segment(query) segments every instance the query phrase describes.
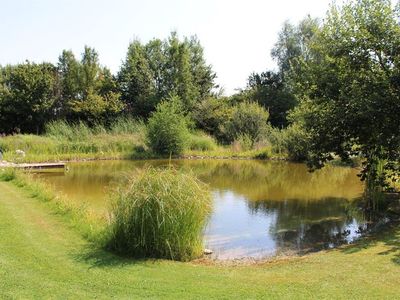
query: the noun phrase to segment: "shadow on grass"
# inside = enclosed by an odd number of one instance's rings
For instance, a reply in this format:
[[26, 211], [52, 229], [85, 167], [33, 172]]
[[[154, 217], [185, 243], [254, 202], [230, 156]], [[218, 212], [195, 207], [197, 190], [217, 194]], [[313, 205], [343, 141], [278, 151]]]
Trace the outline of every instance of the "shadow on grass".
[[156, 261], [155, 259], [148, 259], [127, 257], [121, 256], [116, 254], [100, 248], [94, 245], [88, 245], [77, 253], [73, 253], [72, 256], [76, 261], [89, 265], [89, 268], [103, 268], [114, 267], [120, 268], [128, 266], [137, 265], [145, 266]]
[[378, 244], [382, 244], [388, 248], [387, 250], [377, 253], [379, 255], [390, 255], [394, 256], [391, 259], [394, 264], [400, 265], [400, 223], [397, 222], [392, 224], [384, 230], [377, 233], [372, 234], [361, 239], [355, 243], [344, 247], [341, 249], [342, 253], [348, 254], [352, 254], [375, 246]]

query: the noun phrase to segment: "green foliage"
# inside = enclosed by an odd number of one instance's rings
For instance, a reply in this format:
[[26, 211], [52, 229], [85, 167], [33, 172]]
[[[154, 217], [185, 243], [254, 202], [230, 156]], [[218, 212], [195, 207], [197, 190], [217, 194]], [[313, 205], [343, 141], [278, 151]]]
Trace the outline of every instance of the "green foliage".
[[57, 75], [56, 68], [52, 65], [48, 63], [37, 64], [28, 62], [13, 66], [8, 66], [0, 70], [0, 131], [6, 133], [13, 133], [22, 131], [27, 132], [41, 132], [45, 123], [52, 118], [52, 109], [56, 101], [57, 91]]
[[[0, 147], [4, 152], [4, 159], [6, 160], [19, 162], [24, 161], [46, 161], [94, 158], [137, 158], [148, 157], [147, 148], [145, 144], [146, 134], [146, 125], [141, 121], [137, 121], [130, 118], [122, 117], [117, 119], [107, 127], [100, 124], [90, 127], [85, 122], [69, 123], [61, 120], [51, 122], [46, 125], [46, 134], [41, 136], [33, 135], [24, 135], [20, 134], [11, 136], [0, 137]], [[16, 150], [23, 150], [26, 154], [25, 158], [16, 154]]]
[[210, 136], [201, 132], [197, 132], [190, 134], [190, 135], [188, 143], [188, 149], [190, 150], [207, 151], [211, 151], [215, 150], [219, 147], [218, 146], [215, 140]]
[[197, 102], [209, 96], [214, 85], [215, 75], [210, 66], [206, 64], [203, 53], [203, 49], [196, 37], [185, 38], [182, 42], [174, 31], [167, 40], [154, 39], [143, 46], [138, 40], [133, 41], [129, 46], [126, 58], [118, 75], [118, 81], [121, 92], [122, 98], [127, 107], [128, 111], [136, 116], [143, 117], [148, 117], [160, 101], [172, 94], [176, 94], [181, 98], [183, 105], [183, 110], [190, 111]]
[[252, 156], [255, 159], [262, 159], [262, 160], [266, 159], [270, 159], [273, 155], [272, 156], [272, 151], [270, 147], [264, 147], [264, 148], [260, 150], [256, 150]]
[[233, 141], [232, 146], [233, 150], [238, 151], [236, 152], [243, 151], [248, 151], [252, 149], [254, 144], [254, 142], [250, 135], [246, 134], [241, 134], [236, 137], [237, 138]]
[[15, 179], [17, 175], [16, 174], [16, 170], [13, 168], [6, 168], [4, 169], [0, 169], [0, 181], [11, 181]]
[[146, 51], [146, 47], [141, 44], [137, 39], [129, 45], [126, 59], [118, 75], [119, 87], [121, 91], [121, 98], [127, 106], [127, 110], [137, 116], [147, 117], [154, 108], [156, 104], [157, 89], [153, 82], [154, 73], [151, 67]]
[[231, 117], [232, 111], [232, 106], [230, 101], [226, 98], [222, 98], [208, 97], [202, 101], [197, 104], [191, 115], [194, 120], [197, 127], [212, 135], [222, 142], [226, 142], [226, 138], [223, 129], [223, 124]]
[[302, 105], [296, 113], [296, 118], [305, 124], [306, 131], [311, 134], [311, 142], [312, 158], [310, 162], [313, 167], [320, 167], [327, 161], [333, 159], [334, 154], [339, 155], [345, 162], [355, 155], [361, 155], [365, 160], [363, 179], [376, 180], [379, 185], [385, 184], [374, 167], [376, 159], [385, 161], [384, 170], [398, 170], [396, 166], [400, 158], [400, 121], [398, 117], [400, 113], [400, 66], [400, 42], [399, 9], [393, 9], [390, 1], [378, 0], [361, 0], [359, 1], [350, 1], [341, 7], [333, 6], [329, 12], [320, 32], [313, 41], [309, 58], [299, 60], [304, 75], [296, 77], [298, 88], [297, 93]]
[[319, 21], [308, 16], [296, 25], [285, 22], [282, 29], [279, 34], [278, 40], [271, 52], [272, 57], [275, 59], [279, 67], [279, 72], [269, 71], [251, 74], [248, 80], [247, 88], [235, 97], [247, 101], [253, 101], [257, 102], [269, 112], [269, 120], [272, 126], [280, 128], [288, 127], [289, 123], [287, 118], [289, 111], [293, 109], [298, 103], [295, 93], [297, 82], [293, 77], [301, 77], [303, 75], [299, 66], [299, 57], [307, 61], [310, 56], [310, 45], [319, 29]]
[[187, 145], [189, 136], [188, 123], [186, 118], [182, 113], [182, 108], [179, 97], [173, 96], [168, 99], [163, 101], [157, 106], [157, 110], [152, 114], [148, 121], [148, 131], [147, 133], [148, 143], [150, 147], [155, 153], [163, 155], [177, 154], [181, 154]]
[[46, 136], [48, 136], [57, 139], [64, 139], [70, 141], [77, 141], [86, 140], [93, 135], [92, 130], [86, 123], [81, 121], [75, 124], [71, 124], [65, 121], [60, 120], [47, 123], [45, 129]]
[[81, 61], [77, 61], [71, 51], [64, 51], [60, 57], [58, 67], [61, 84], [61, 93], [57, 108], [62, 116], [70, 120], [84, 120], [93, 124], [102, 121], [106, 121], [118, 114], [124, 107], [123, 103], [120, 100], [120, 95], [117, 89], [117, 85], [109, 70], [100, 66], [97, 52], [92, 48], [85, 46]]
[[272, 126], [281, 128], [288, 126], [287, 117], [288, 112], [296, 106], [297, 102], [293, 94], [288, 87], [286, 81], [284, 81], [282, 73], [276, 73], [269, 71], [258, 74], [252, 74], [248, 80], [248, 89], [242, 93], [243, 97], [257, 102], [269, 112], [269, 120]]
[[114, 134], [139, 134], [144, 136], [146, 131], [145, 124], [142, 120], [138, 120], [131, 117], [121, 116], [116, 119], [111, 123], [110, 128], [110, 132]]
[[172, 94], [178, 95], [183, 103], [182, 108], [186, 113], [193, 110], [194, 104], [209, 96], [214, 85], [215, 74], [205, 60], [202, 47], [196, 37], [179, 39], [176, 33], [172, 33], [168, 39], [164, 40], [155, 39], [143, 45], [137, 40], [130, 44], [125, 62], [115, 79], [108, 69], [100, 65], [98, 53], [92, 48], [85, 46], [81, 59], [76, 59], [72, 51], [64, 50], [60, 56], [57, 66], [46, 63], [41, 64], [27, 63], [14, 66], [0, 67], [0, 123], [1, 133], [35, 132], [42, 133], [45, 123], [59, 119], [75, 122], [83, 121], [93, 126], [101, 123], [107, 125], [124, 111], [132, 116], [147, 118], [161, 100]]
[[282, 129], [274, 128], [269, 127], [266, 134], [266, 138], [272, 147], [272, 151], [277, 154], [281, 157], [285, 157], [291, 160], [296, 161], [306, 161], [309, 157], [309, 148], [311, 143], [310, 136], [300, 124], [296, 123], [286, 128]]
[[284, 131], [286, 141], [285, 142], [286, 149], [288, 153], [288, 158], [295, 161], [303, 161], [309, 158], [309, 146], [311, 142], [310, 140], [310, 136], [299, 124], [295, 124], [290, 126], [286, 129], [282, 131]]
[[149, 169], [131, 174], [115, 193], [111, 216], [110, 235], [108, 246], [118, 252], [137, 257], [152, 257], [186, 261], [201, 256], [203, 252], [203, 231], [211, 211], [211, 195], [207, 187], [193, 176], [171, 169], [162, 170], [149, 168]]
[[242, 136], [246, 136], [250, 140], [252, 145], [260, 138], [261, 134], [265, 131], [267, 124], [269, 113], [264, 109], [256, 103], [244, 102], [240, 104], [233, 106], [231, 118], [224, 124], [224, 131], [229, 141], [233, 141], [238, 138]]
[[318, 19], [310, 18], [312, 17], [308, 16], [300, 21], [297, 26], [292, 24], [287, 21], [284, 23], [283, 27], [278, 36], [278, 40], [275, 44], [271, 52], [272, 57], [277, 61], [281, 76], [284, 76], [296, 70], [298, 58], [301, 57], [307, 59], [310, 54], [310, 45], [317, 32], [319, 31], [319, 23]]

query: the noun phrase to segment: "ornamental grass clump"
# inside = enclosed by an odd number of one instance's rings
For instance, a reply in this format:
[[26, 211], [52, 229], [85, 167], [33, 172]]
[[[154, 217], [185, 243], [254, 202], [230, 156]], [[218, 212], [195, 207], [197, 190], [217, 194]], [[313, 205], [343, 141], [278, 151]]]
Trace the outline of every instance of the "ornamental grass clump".
[[119, 253], [135, 257], [141, 257], [162, 258], [185, 261], [201, 256], [203, 252], [203, 233], [211, 211], [211, 195], [208, 187], [191, 174], [185, 174], [172, 168], [162, 169], [149, 168], [129, 175], [120, 187], [116, 190], [111, 212], [110, 234], [108, 244], [110, 248]]

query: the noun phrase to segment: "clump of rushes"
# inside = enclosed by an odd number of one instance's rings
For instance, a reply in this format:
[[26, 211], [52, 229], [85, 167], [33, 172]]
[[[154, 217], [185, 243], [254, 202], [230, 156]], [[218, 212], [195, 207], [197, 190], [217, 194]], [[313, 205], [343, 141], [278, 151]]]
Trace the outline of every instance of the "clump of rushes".
[[16, 177], [16, 172], [14, 168], [3, 168], [5, 169], [0, 169], [0, 181], [10, 181], [15, 179]]
[[203, 252], [203, 232], [211, 211], [211, 196], [208, 186], [198, 180], [195, 176], [183, 173], [172, 168], [162, 169], [149, 168], [129, 175], [116, 191], [112, 204], [110, 230], [108, 245], [111, 249], [119, 253], [135, 257], [141, 257], [162, 258], [185, 261], [201, 256]]

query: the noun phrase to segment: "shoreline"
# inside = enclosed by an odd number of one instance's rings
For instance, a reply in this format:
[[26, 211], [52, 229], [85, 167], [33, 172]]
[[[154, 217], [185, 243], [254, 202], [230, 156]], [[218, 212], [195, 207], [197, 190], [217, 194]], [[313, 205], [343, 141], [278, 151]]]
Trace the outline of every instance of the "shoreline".
[[[123, 157], [98, 157], [80, 158], [76, 158], [57, 160], [41, 160], [25, 162], [17, 163], [4, 160], [0, 161], [0, 168], [4, 167], [19, 167], [24, 165], [44, 163], [74, 163], [79, 162], [102, 161], [133, 160], [167, 160], [171, 158], [167, 157], [127, 157], [121, 156]], [[289, 162], [291, 160], [284, 158], [277, 158], [273, 157], [269, 158], [257, 158], [249, 156], [248, 157], [244, 156], [222, 156], [200, 155], [182, 155], [173, 157], [170, 159], [177, 160], [181, 159], [184, 160], [205, 160], [209, 159], [214, 160], [250, 160], [273, 161], [285, 161]]]

